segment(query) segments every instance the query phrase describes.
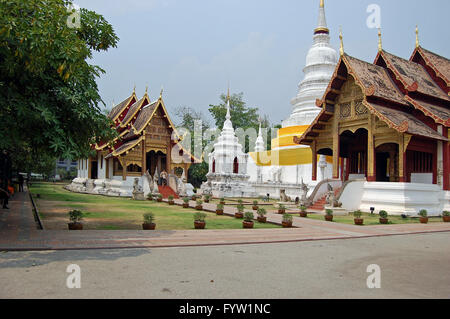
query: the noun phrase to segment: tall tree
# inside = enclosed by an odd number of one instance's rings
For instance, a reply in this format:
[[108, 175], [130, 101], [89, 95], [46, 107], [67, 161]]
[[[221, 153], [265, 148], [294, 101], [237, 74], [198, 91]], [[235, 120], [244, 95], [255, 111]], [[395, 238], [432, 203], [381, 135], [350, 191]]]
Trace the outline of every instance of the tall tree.
[[[118, 39], [111, 25], [100, 15], [82, 8], [78, 13], [67, 9], [73, 4], [69, 0], [0, 0], [0, 98], [0, 149], [9, 150], [12, 158], [31, 158], [35, 160], [39, 158], [58, 157], [75, 159], [89, 155], [91, 143], [112, 137], [114, 133], [110, 128], [110, 123], [99, 107], [102, 102], [95, 79], [105, 72], [100, 67], [87, 63], [95, 51], [105, 51], [117, 45]], [[79, 16], [79, 25], [75, 22]]]

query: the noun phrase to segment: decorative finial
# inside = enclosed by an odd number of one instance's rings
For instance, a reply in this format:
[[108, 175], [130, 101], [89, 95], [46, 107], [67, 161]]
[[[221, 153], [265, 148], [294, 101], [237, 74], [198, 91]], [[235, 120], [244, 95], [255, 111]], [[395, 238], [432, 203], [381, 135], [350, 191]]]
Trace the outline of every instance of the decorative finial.
[[227, 99], [228, 102], [230, 99], [230, 85], [228, 84]]
[[227, 111], [226, 118], [227, 120], [231, 120], [230, 107], [230, 89], [228, 85], [227, 101], [226, 104], [227, 102]]
[[343, 56], [344, 54], [344, 48], [343, 39], [342, 30], [342, 26], [340, 26], [340, 32], [339, 36], [340, 40], [340, 55]]
[[417, 24], [416, 26], [416, 32], [415, 30], [416, 34], [416, 48], [419, 48], [420, 45], [419, 40], [419, 29]]
[[164, 90], [163, 86], [161, 86], [160, 97], [159, 98], [161, 99], [163, 94], [163, 90]]
[[320, 0], [320, 8], [324, 8], [324, 0]]
[[378, 31], [378, 50], [380, 53], [383, 49], [382, 48], [382, 39], [381, 28], [379, 28]]
[[133, 93], [134, 94], [135, 94], [136, 88], [136, 84], [134, 84]]
[[148, 94], [148, 85], [146, 85], [145, 94]]

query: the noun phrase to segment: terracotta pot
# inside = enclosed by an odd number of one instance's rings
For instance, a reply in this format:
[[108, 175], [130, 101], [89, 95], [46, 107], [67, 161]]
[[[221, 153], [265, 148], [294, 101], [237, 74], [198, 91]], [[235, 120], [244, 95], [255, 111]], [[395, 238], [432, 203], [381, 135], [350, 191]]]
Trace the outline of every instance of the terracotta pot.
[[154, 223], [143, 223], [142, 226], [143, 226], [143, 230], [155, 230], [156, 226], [156, 224]]
[[360, 218], [354, 218], [354, 221], [355, 225], [363, 225], [364, 223], [364, 219]]
[[205, 199], [204, 201], [205, 203], [209, 203], [210, 201]]
[[257, 218], [258, 222], [262, 223], [266, 223], [267, 222], [267, 218], [265, 217], [260, 217], [258, 216]]
[[223, 215], [224, 213], [223, 208], [222, 210], [218, 209], [216, 211], [217, 216], [218, 215]]
[[420, 217], [420, 223], [425, 224], [427, 224], [429, 219], [427, 218], [429, 217]]
[[197, 210], [201, 211], [203, 209], [202, 206], [203, 205], [198, 205], [194, 208]]
[[225, 205], [225, 202], [222, 202], [221, 200], [220, 204]]
[[292, 226], [292, 222], [282, 222], [283, 229], [284, 228], [291, 228]]
[[279, 209], [278, 212], [278, 214], [284, 214], [285, 213], [285, 209]]
[[379, 220], [380, 224], [388, 224], [388, 219], [386, 218], [380, 218]]
[[189, 208], [189, 203], [183, 203], [183, 208]]
[[206, 222], [196, 221], [194, 221], [194, 225], [195, 229], [204, 229], [206, 225]]
[[243, 228], [248, 229], [252, 228], [254, 227], [254, 223], [253, 221], [249, 222], [247, 221], [243, 221]]
[[196, 201], [197, 200], [196, 196], [192, 196], [191, 199], [191, 200]]
[[335, 217], [333, 215], [329, 216], [331, 215], [325, 215], [325, 220], [327, 221], [331, 221], [329, 222], [333, 221], [333, 217]]
[[176, 203], [173, 201], [169, 201], [168, 203], [169, 205], [173, 205]]
[[157, 202], [162, 202], [162, 198], [157, 198]]
[[82, 230], [83, 228], [83, 224], [81, 223], [68, 223], [68, 229], [71, 230]]
[[300, 212], [300, 217], [306, 218], [308, 213], [306, 212]]
[[244, 214], [242, 213], [238, 213], [240, 212], [236, 213], [235, 214], [235, 218], [242, 219]]
[[443, 216], [443, 221], [446, 222], [450, 222], [450, 216]]
[[256, 211], [259, 209], [259, 206], [252, 206], [252, 209]]

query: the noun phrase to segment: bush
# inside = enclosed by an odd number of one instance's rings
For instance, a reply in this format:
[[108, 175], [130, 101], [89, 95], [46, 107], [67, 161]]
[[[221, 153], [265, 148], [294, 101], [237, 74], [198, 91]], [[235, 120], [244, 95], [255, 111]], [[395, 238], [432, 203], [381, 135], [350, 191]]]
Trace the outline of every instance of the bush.
[[267, 214], [267, 213], [266, 209], [262, 208], [259, 208], [257, 211], [258, 216], [263, 217]]
[[225, 202], [225, 198], [223, 196], [221, 199], [220, 197], [220, 202]]
[[241, 199], [239, 199], [238, 202], [239, 204], [243, 204], [243, 200]]
[[448, 211], [443, 211], [442, 216], [448, 217], [449, 215], [450, 217], [450, 212]]
[[158, 194], [157, 198], [158, 197], [160, 199], [164, 198], [163, 197], [163, 195], [162, 194]]
[[285, 205], [281, 204], [279, 204], [279, 210], [285, 210], [286, 209]]
[[199, 200], [196, 200], [196, 204], [199, 206], [203, 204], [203, 201], [201, 199], [197, 199]]
[[333, 210], [329, 209], [326, 209], [326, 215], [331, 216], [333, 215]]
[[300, 208], [301, 212], [306, 212], [307, 211], [307, 207], [303, 205], [301, 205]]
[[258, 201], [256, 200], [254, 200], [253, 203], [254, 206], [257, 206], [258, 205]]
[[153, 195], [154, 194], [150, 193], [147, 195], [147, 199], [149, 200], [153, 200]]
[[73, 210], [68, 213], [70, 221], [73, 223], [78, 223], [83, 219], [84, 215], [80, 210]]
[[283, 214], [282, 221], [286, 223], [291, 223], [293, 220], [293, 216], [289, 214]]
[[207, 194], [209, 195], [205, 195], [204, 198], [207, 202], [208, 201], [211, 199], [211, 195]]
[[382, 210], [379, 212], [379, 216], [384, 219], [386, 219], [388, 217], [388, 213], [384, 210]]
[[174, 200], [174, 196], [173, 195], [169, 195], [168, 198], [169, 201], [173, 201]]
[[243, 212], [245, 208], [243, 204], [239, 204], [238, 206], [237, 204], [237, 208], [240, 213], [242, 213]]
[[422, 209], [421, 211], [420, 209], [419, 216], [420, 216], [424, 218], [426, 218], [428, 216], [427, 211], [426, 209]]
[[224, 205], [223, 204], [219, 204], [216, 206], [216, 210], [223, 210], [224, 209]]
[[248, 222], [252, 222], [254, 218], [254, 216], [253, 212], [245, 212], [244, 217], [244, 221]]
[[143, 215], [144, 223], [148, 224], [152, 224], [154, 222], [155, 218], [154, 214], [150, 212], [148, 213], [146, 213]]
[[195, 221], [200, 222], [204, 222], [207, 215], [204, 213], [195, 213], [194, 216], [193, 215]]
[[361, 219], [362, 213], [360, 210], [358, 210], [353, 213], [354, 217], [359, 219], [360, 217]]
[[183, 202], [187, 204], [188, 202], [189, 204], [190, 199], [188, 197], [184, 197], [183, 200]]

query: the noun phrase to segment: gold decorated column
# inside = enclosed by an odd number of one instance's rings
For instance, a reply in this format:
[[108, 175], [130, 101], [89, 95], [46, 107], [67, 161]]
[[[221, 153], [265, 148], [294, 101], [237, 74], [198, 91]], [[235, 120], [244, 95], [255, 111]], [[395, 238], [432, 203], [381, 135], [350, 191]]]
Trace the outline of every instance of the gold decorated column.
[[367, 181], [372, 182], [376, 181], [376, 174], [375, 159], [374, 138], [374, 116], [371, 114], [369, 114], [368, 123], [368, 142], [367, 146], [368, 160], [368, 176]]
[[336, 105], [335, 108], [333, 122], [332, 134], [333, 136], [333, 179], [339, 179], [339, 157], [340, 153], [339, 144], [339, 129], [338, 116], [335, 114], [339, 114], [338, 105]]
[[315, 141], [314, 140], [311, 146], [312, 154], [312, 180], [315, 181], [317, 180], [317, 142]]

